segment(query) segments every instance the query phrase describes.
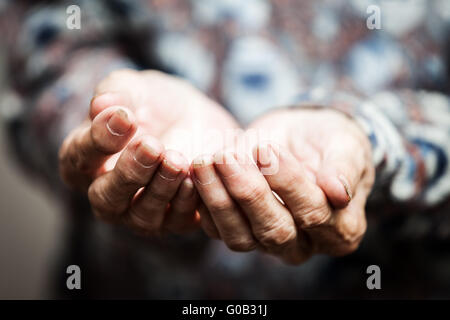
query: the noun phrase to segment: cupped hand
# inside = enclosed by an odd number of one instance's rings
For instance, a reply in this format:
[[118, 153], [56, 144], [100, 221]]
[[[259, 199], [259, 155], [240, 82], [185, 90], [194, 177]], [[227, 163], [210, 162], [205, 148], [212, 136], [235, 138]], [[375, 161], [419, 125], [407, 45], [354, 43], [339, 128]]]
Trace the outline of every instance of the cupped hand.
[[70, 186], [88, 193], [89, 200], [96, 216], [105, 220], [123, 223], [144, 234], [160, 234], [166, 231], [179, 233], [194, 229], [198, 226], [199, 217], [196, 210], [199, 200], [198, 194], [189, 175], [189, 163], [199, 146], [211, 151], [221, 147], [223, 142], [219, 139], [203, 140], [199, 143], [192, 143], [196, 138], [188, 135], [194, 133], [202, 134], [209, 129], [216, 131], [234, 130], [237, 126], [234, 120], [219, 106], [186, 82], [156, 71], [144, 71], [120, 70], [112, 73], [98, 85], [90, 106], [89, 119], [72, 131], [61, 146], [59, 154], [60, 177]]
[[[252, 160], [241, 151], [226, 150], [197, 158], [191, 168], [193, 180], [204, 204], [200, 209], [202, 227], [209, 236], [222, 239], [233, 251], [248, 251], [257, 248], [277, 256], [289, 263], [301, 263], [317, 253], [324, 253], [337, 256], [350, 253], [357, 248], [366, 230], [365, 203], [374, 181], [374, 169], [372, 164], [370, 143], [360, 127], [351, 119], [337, 111], [322, 109], [288, 109], [271, 113], [254, 122], [240, 140], [255, 146], [251, 153]], [[269, 141], [261, 141], [261, 133], [267, 138], [269, 132]]]

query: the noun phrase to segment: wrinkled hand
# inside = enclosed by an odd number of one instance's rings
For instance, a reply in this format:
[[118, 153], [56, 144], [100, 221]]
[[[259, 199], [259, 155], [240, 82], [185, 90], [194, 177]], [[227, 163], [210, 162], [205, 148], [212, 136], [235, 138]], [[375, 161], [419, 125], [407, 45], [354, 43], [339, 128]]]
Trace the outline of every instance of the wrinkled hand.
[[[113, 73], [102, 81], [96, 89], [96, 96], [91, 100], [89, 119], [71, 132], [60, 148], [59, 159], [61, 177], [68, 185], [87, 192], [94, 214], [105, 220], [124, 223], [143, 234], [159, 234], [165, 231], [182, 232], [194, 229], [198, 226], [199, 218], [195, 210], [200, 199], [192, 181], [189, 177], [189, 163], [192, 157], [197, 151], [189, 142], [179, 138], [183, 132], [202, 132], [211, 127], [218, 131], [236, 127], [234, 120], [220, 107], [186, 82], [156, 71], [144, 71], [120, 70]], [[221, 147], [221, 140], [213, 139], [202, 143], [202, 147], [212, 151]]]
[[[200, 209], [202, 227], [209, 236], [222, 239], [232, 250], [247, 251], [257, 248], [277, 256], [289, 263], [301, 263], [316, 253], [335, 255], [348, 254], [357, 248], [366, 230], [365, 203], [374, 181], [374, 169], [371, 162], [370, 144], [364, 133], [354, 121], [337, 111], [321, 109], [294, 109], [274, 112], [263, 117], [252, 124], [247, 134], [243, 135], [242, 140], [256, 140], [256, 146], [252, 152], [253, 162], [241, 153], [227, 150], [195, 159], [192, 169], [193, 180], [204, 203]], [[263, 142], [258, 138], [247, 138], [253, 130], [273, 133], [269, 142]]]

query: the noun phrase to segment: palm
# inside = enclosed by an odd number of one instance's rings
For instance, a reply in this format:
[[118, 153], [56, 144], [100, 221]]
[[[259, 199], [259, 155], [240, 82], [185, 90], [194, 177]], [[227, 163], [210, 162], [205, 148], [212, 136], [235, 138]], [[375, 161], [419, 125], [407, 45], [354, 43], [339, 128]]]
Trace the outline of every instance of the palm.
[[137, 135], [148, 134], [158, 138], [168, 148], [180, 151], [189, 160], [201, 153], [212, 152], [224, 146], [223, 140], [213, 135], [208, 135], [208, 132], [224, 132], [229, 129], [234, 129], [238, 127], [235, 121], [218, 105], [188, 83], [176, 78], [155, 71], [133, 72], [114, 74], [99, 84], [99, 91], [118, 91], [124, 94], [129, 101], [130, 107], [136, 116], [138, 123]]

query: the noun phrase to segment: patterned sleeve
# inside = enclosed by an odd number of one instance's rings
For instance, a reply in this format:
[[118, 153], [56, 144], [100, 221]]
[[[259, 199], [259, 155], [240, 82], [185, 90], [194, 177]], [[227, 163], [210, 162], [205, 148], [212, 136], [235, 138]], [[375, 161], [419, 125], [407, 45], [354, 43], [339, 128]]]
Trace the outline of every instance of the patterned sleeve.
[[367, 134], [372, 145], [373, 159], [377, 174], [376, 185], [372, 197], [376, 198], [389, 199], [398, 204], [431, 208], [449, 201], [450, 195], [450, 100], [448, 96], [442, 93], [425, 91], [415, 91], [410, 89], [383, 91], [366, 98], [350, 93], [342, 91], [328, 92], [322, 89], [313, 89], [299, 97], [299, 104], [311, 104], [335, 108], [355, 118]]
[[[75, 1], [43, 2], [10, 1], [0, 7], [0, 28], [5, 35], [1, 41], [6, 69], [7, 85], [1, 100], [3, 115], [6, 121], [12, 147], [16, 149], [19, 160], [30, 173], [36, 173], [47, 181], [59, 183], [57, 169], [57, 151], [66, 134], [83, 120], [86, 116], [95, 85], [105, 76], [116, 68], [138, 68], [135, 58], [118, 41], [124, 29], [137, 34], [143, 30], [137, 14], [133, 20], [126, 18], [126, 8], [114, 8], [120, 5], [120, 1], [112, 1], [105, 5], [103, 1]], [[80, 30], [67, 28], [68, 7], [74, 4], [81, 8]]]

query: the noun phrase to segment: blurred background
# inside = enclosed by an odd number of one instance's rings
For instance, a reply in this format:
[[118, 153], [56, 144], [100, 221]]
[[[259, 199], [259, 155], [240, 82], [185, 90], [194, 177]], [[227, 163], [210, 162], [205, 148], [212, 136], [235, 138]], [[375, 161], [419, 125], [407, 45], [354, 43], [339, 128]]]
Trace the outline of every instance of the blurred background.
[[[63, 224], [60, 208], [55, 198], [51, 196], [49, 190], [42, 189], [42, 184], [33, 183], [13, 161], [14, 157], [10, 155], [12, 151], [8, 149], [5, 133], [4, 122], [0, 119], [0, 269], [0, 299], [26, 299], [49, 298], [48, 280], [49, 270], [54, 261], [59, 239]], [[0, 96], [4, 93], [4, 59], [0, 51]], [[1, 113], [9, 113], [8, 106], [1, 105]]]

